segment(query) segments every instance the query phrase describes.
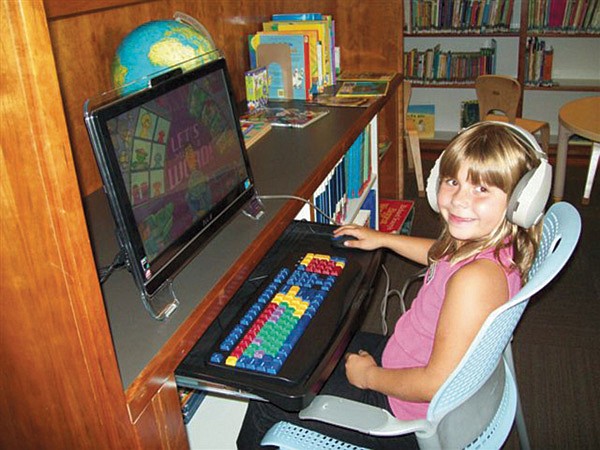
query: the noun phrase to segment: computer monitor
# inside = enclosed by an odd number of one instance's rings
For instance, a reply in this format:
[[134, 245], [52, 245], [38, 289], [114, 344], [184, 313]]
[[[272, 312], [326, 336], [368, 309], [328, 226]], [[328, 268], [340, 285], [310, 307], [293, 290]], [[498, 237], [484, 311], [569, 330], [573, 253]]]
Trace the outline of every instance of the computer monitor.
[[[174, 70], [169, 76], [162, 75], [151, 87], [135, 94], [91, 108], [86, 104], [85, 121], [116, 226], [118, 239], [143, 300], [151, 299], [168, 284], [198, 250], [222, 225], [245, 205], [254, 195], [254, 184], [225, 61], [220, 59], [189, 71]], [[160, 311], [150, 312], [160, 318]]]

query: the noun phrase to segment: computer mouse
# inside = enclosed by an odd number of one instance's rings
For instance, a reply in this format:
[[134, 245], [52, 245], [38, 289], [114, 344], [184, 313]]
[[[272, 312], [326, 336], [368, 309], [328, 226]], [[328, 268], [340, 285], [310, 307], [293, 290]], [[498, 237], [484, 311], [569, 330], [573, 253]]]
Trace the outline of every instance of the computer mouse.
[[350, 241], [359, 240], [355, 237], [350, 235], [339, 235], [337, 236], [333, 236], [331, 239], [331, 245], [336, 248], [348, 248], [344, 245], [346, 241]]

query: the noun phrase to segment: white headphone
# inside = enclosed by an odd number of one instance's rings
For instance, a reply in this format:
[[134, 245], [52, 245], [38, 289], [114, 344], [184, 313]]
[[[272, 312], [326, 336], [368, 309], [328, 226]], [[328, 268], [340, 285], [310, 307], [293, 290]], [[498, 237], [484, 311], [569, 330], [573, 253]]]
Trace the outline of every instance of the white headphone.
[[[551, 190], [552, 168], [548, 162], [547, 156], [543, 151], [535, 138], [531, 133], [516, 125], [504, 122], [489, 121], [485, 123], [499, 124], [511, 130], [516, 137], [527, 145], [540, 158], [540, 164], [525, 174], [518, 182], [509, 200], [506, 215], [507, 219], [512, 223], [527, 229], [538, 222], [541, 218]], [[439, 179], [440, 163], [443, 153], [435, 162], [427, 180], [426, 193], [430, 205], [435, 212], [439, 212], [437, 201], [437, 194], [439, 187]], [[470, 129], [473, 125], [460, 132]]]

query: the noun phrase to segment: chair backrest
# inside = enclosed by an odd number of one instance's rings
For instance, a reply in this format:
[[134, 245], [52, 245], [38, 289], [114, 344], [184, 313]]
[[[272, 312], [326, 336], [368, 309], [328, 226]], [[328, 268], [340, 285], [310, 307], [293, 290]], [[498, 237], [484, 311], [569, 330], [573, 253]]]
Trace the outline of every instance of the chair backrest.
[[499, 111], [506, 115], [510, 123], [515, 123], [522, 90], [520, 83], [515, 78], [504, 75], [481, 75], [476, 79], [475, 84], [477, 99], [479, 104], [480, 120], [484, 120], [487, 115], [494, 111]]
[[[578, 241], [581, 229], [581, 221], [578, 211], [569, 203], [561, 202], [551, 206], [544, 217], [543, 232], [540, 246], [530, 272], [528, 281], [514, 297], [489, 315], [460, 363], [433, 398], [428, 409], [427, 420], [434, 424], [438, 424], [437, 431], [432, 437], [441, 448], [460, 448], [470, 443], [461, 441], [465, 436], [465, 429], [460, 429], [453, 434], [450, 427], [439, 427], [444, 422], [464, 423], [480, 429], [473, 437], [484, 431], [494, 416], [495, 410], [482, 411], [476, 400], [478, 393], [483, 391], [494, 394], [495, 387], [490, 385], [489, 381], [494, 374], [496, 384], [502, 382], [504, 375], [498, 366], [503, 366], [501, 357], [530, 298], [548, 284], [564, 266], [572, 254]], [[476, 402], [477, 409], [470, 407], [469, 402]], [[492, 400], [499, 404], [500, 397]]]

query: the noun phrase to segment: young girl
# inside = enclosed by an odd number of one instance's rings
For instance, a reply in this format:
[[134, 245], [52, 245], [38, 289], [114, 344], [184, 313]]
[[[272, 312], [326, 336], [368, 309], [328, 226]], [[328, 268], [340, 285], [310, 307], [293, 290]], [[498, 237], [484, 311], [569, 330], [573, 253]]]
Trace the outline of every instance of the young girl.
[[[423, 285], [409, 310], [400, 317], [390, 338], [357, 335], [345, 359], [344, 367], [340, 364], [321, 393], [330, 393], [377, 405], [391, 411], [397, 418], [406, 420], [424, 418], [431, 399], [458, 364], [489, 314], [517, 293], [526, 277], [538, 246], [541, 224], [526, 228], [511, 222], [507, 217], [507, 210], [514, 207], [511, 195], [522, 177], [543, 162], [511, 126], [490, 122], [481, 122], [460, 133], [445, 150], [439, 164], [439, 181], [432, 205], [439, 213], [443, 223], [441, 235], [437, 240], [384, 233], [353, 225], [341, 226], [334, 234], [354, 236], [357, 240], [345, 242], [348, 247], [366, 250], [385, 248], [413, 261], [429, 266]], [[315, 422], [304, 423], [268, 404], [251, 404], [238, 443], [244, 448], [243, 439], [250, 443], [248, 429], [253, 426], [261, 437], [268, 428], [267, 424], [282, 420], [291, 421], [354, 444], [378, 448], [416, 447], [414, 435], [392, 438], [373, 438]], [[542, 195], [544, 205], [549, 192], [549, 186], [544, 186]]]

